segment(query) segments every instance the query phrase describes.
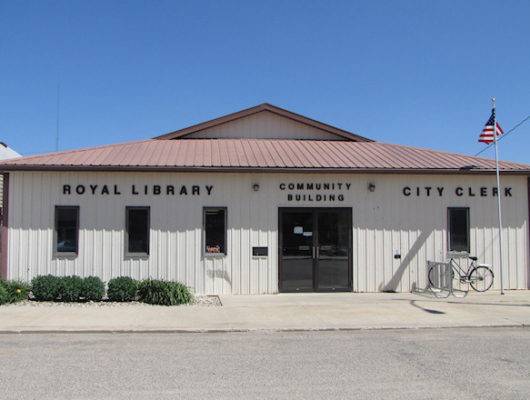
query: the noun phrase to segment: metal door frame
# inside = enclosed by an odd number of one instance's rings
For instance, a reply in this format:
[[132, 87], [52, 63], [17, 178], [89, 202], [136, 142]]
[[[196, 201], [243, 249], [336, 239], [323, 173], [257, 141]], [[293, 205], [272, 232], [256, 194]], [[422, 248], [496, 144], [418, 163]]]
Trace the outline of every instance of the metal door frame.
[[[351, 207], [278, 207], [278, 284], [278, 292], [283, 293], [316, 292], [320, 293], [349, 292], [353, 292], [353, 268], [352, 263], [353, 241], [352, 239], [353, 215]], [[348, 262], [348, 287], [336, 290], [330, 290], [318, 289], [318, 260], [316, 256], [312, 256], [313, 285], [312, 289], [296, 290], [284, 290], [282, 287], [282, 252], [283, 236], [282, 217], [284, 212], [311, 212], [313, 221], [313, 231], [312, 242], [313, 250], [318, 243], [318, 213], [322, 211], [332, 211], [334, 210], [342, 210], [347, 211], [349, 226], [348, 233], [349, 237]], [[316, 252], [312, 251], [313, 255]]]

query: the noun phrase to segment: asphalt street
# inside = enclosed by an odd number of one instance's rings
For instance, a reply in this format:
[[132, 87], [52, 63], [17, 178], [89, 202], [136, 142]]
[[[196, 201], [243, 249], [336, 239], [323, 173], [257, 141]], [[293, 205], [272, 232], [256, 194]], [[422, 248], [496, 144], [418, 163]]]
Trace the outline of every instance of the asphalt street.
[[126, 334], [0, 334], [0, 398], [4, 400], [45, 399], [256, 399], [321, 399], [325, 398], [360, 399], [530, 399], [530, 328], [474, 328], [465, 329], [375, 330], [353, 331], [300, 332]]

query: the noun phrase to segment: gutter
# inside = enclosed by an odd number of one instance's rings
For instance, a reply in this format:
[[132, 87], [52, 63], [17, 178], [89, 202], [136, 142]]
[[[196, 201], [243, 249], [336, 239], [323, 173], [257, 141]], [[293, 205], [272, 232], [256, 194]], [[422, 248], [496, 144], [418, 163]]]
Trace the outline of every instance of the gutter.
[[[389, 168], [330, 168], [326, 167], [318, 168], [274, 167], [186, 167], [160, 166], [123, 166], [101, 165], [84, 166], [74, 165], [5, 165], [0, 165], [0, 172], [17, 171], [89, 171], [122, 172], [194, 172], [211, 173], [215, 172], [226, 173], [347, 173], [392, 174], [437, 174], [441, 175], [445, 174], [468, 175], [491, 175], [495, 174], [495, 169], [465, 168], [434, 168], [430, 169], [410, 168], [395, 169]], [[523, 170], [501, 170], [502, 175], [515, 175], [530, 176], [530, 170]]]

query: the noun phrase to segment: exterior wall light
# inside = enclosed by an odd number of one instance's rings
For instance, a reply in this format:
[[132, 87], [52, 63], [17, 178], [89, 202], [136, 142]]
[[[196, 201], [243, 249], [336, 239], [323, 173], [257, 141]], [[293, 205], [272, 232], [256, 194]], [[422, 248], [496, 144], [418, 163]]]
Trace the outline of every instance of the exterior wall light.
[[376, 185], [372, 182], [371, 181], [368, 185], [368, 189], [370, 192], [374, 192], [376, 187]]
[[257, 192], [258, 190], [259, 192], [260, 187], [259, 183], [255, 183], [251, 185], [253, 186], [252, 187], [253, 191]]

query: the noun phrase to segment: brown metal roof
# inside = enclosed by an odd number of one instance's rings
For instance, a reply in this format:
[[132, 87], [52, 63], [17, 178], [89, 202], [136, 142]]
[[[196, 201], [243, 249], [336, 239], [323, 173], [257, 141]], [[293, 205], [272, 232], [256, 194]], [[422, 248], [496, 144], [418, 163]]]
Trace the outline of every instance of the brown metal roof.
[[252, 115], [260, 112], [267, 111], [309, 126], [320, 129], [340, 137], [353, 141], [364, 141], [371, 142], [372, 140], [336, 127], [332, 126], [281, 108], [268, 103], [262, 103], [262, 104], [217, 118], [188, 127], [162, 135], [156, 137], [153, 139], [178, 139], [199, 131]]
[[[151, 140], [125, 143], [7, 160], [0, 163], [0, 170], [135, 170], [200, 171], [204, 170], [229, 171], [316, 171], [361, 172], [444, 173], [465, 172], [488, 173], [494, 171], [495, 164], [493, 160], [456, 154], [376, 142], [327, 141], [251, 139], [191, 139], [187, 140]], [[504, 172], [513, 173], [530, 174], [530, 165], [501, 161], [500, 166]]]

